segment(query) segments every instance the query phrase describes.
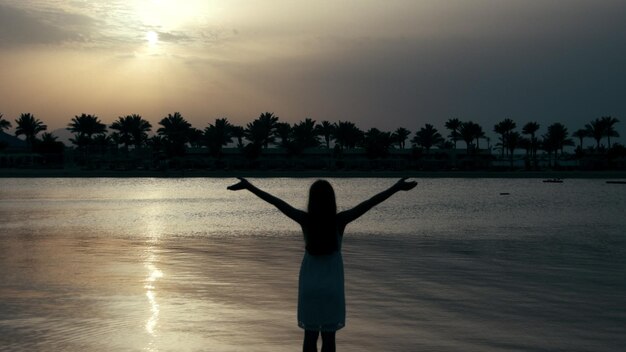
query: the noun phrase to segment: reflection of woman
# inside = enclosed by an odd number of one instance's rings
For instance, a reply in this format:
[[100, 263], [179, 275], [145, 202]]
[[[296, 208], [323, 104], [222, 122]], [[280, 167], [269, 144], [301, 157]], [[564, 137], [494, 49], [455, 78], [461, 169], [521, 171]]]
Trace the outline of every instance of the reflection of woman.
[[301, 226], [305, 242], [305, 254], [300, 268], [298, 302], [298, 325], [305, 330], [303, 348], [305, 352], [317, 350], [317, 340], [320, 332], [322, 336], [322, 352], [335, 351], [335, 332], [345, 326], [345, 304], [343, 263], [341, 253], [342, 238], [346, 225], [360, 216], [398, 191], [408, 191], [418, 184], [402, 179], [388, 189], [374, 196], [351, 209], [337, 213], [335, 195], [332, 186], [326, 180], [318, 180], [311, 185], [309, 193], [308, 212], [295, 209], [284, 201], [257, 188], [245, 179], [239, 178], [240, 182], [227, 188], [232, 191], [246, 189], [274, 206]]

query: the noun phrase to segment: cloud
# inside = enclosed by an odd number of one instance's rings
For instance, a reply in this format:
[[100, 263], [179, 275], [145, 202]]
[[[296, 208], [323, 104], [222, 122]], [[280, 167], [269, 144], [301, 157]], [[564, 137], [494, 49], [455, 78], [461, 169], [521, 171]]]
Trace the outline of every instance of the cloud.
[[68, 42], [82, 42], [89, 41], [95, 21], [89, 17], [81, 15], [68, 13], [61, 10], [29, 11], [5, 5], [0, 5], [0, 46], [10, 46], [36, 44], [58, 44]]
[[179, 43], [188, 42], [192, 40], [192, 38], [187, 35], [183, 33], [173, 32], [165, 32], [157, 31], [158, 36], [160, 41], [175, 43]]

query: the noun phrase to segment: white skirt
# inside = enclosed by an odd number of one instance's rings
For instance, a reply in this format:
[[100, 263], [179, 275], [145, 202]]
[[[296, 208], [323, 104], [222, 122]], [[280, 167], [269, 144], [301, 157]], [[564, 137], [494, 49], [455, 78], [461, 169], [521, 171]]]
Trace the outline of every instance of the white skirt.
[[341, 252], [337, 251], [332, 254], [315, 256], [305, 252], [300, 269], [299, 281], [297, 325], [306, 330], [323, 331], [336, 331], [345, 326], [345, 318], [346, 314], [345, 303], [343, 262]]

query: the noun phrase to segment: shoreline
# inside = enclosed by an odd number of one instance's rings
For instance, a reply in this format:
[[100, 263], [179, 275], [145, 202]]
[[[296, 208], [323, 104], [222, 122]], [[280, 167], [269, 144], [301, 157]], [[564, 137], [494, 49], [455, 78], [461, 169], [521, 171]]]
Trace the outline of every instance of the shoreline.
[[489, 171], [485, 170], [479, 171], [422, 171], [408, 170], [404, 171], [380, 170], [365, 171], [361, 170], [303, 170], [299, 171], [289, 170], [169, 170], [165, 171], [145, 170], [126, 170], [122, 171], [110, 170], [53, 169], [0, 169], [0, 178], [145, 178], [221, 178], [238, 177], [261, 178], [397, 178], [405, 177], [414, 178], [527, 178], [550, 179], [554, 178], [567, 179], [626, 179], [626, 171], [554, 171], [550, 170], [542, 171]]

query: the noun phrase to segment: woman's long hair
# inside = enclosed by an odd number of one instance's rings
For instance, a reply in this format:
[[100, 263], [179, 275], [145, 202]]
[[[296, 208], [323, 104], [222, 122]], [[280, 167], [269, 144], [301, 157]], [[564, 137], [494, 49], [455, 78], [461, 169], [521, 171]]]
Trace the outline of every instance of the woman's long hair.
[[309, 254], [316, 255], [323, 255], [330, 254], [338, 250], [337, 225], [336, 221], [337, 209], [335, 195], [334, 191], [330, 183], [324, 180], [317, 180], [310, 187], [308, 207], [308, 219], [307, 228], [305, 232], [305, 239], [306, 249]]

